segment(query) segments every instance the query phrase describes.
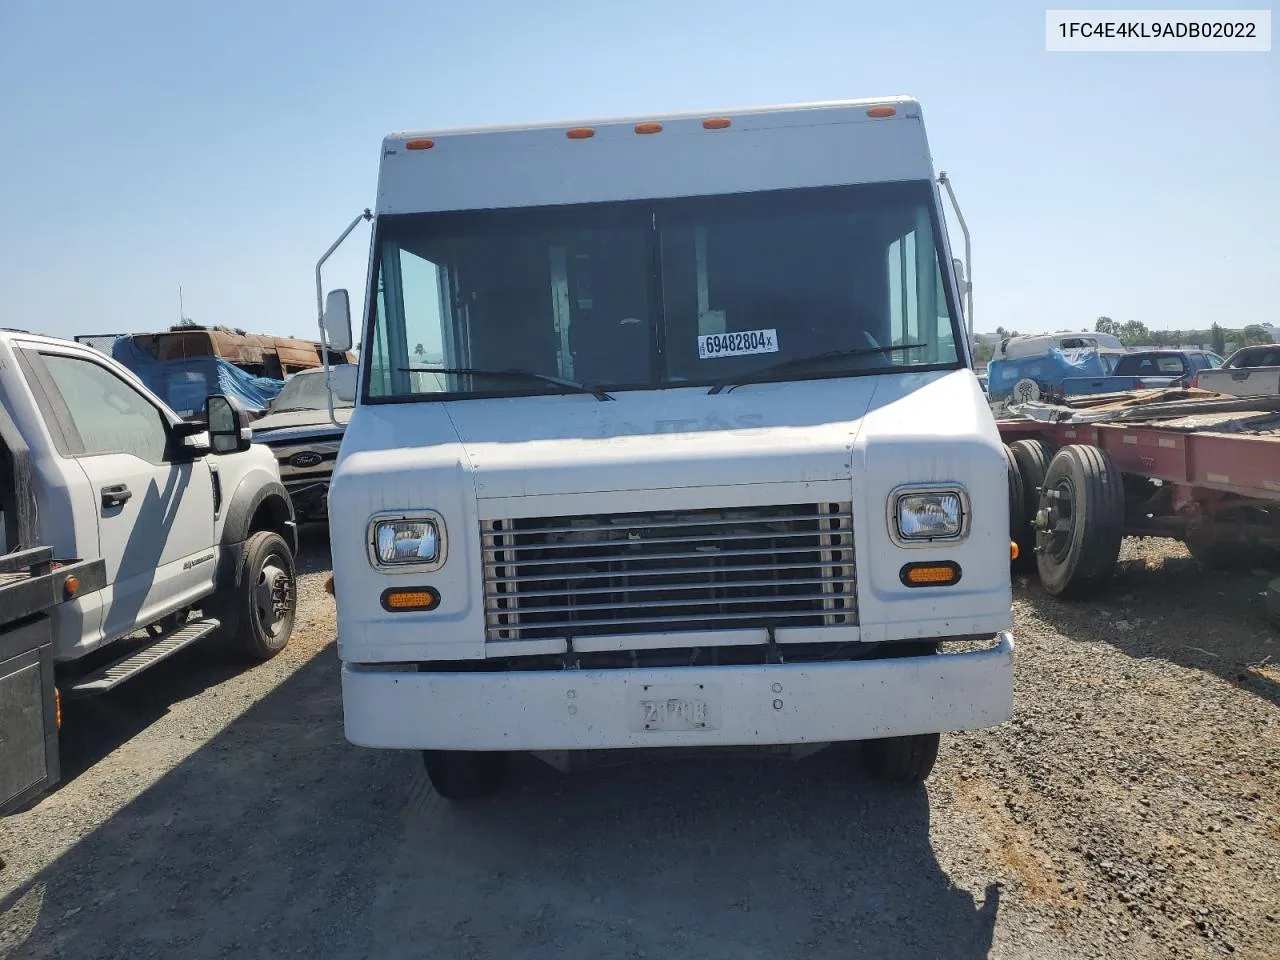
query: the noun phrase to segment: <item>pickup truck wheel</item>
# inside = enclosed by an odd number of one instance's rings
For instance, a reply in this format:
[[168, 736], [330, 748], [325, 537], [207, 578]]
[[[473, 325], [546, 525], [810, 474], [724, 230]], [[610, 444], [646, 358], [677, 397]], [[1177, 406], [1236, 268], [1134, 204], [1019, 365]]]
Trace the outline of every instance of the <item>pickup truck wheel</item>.
[[453, 751], [429, 751], [423, 751], [424, 766], [431, 784], [439, 795], [449, 801], [464, 801], [478, 799], [496, 793], [505, 781], [509, 764], [509, 756], [503, 752]]
[[870, 771], [880, 779], [898, 783], [922, 783], [930, 775], [937, 757], [940, 741], [940, 734], [932, 733], [870, 740], [864, 743], [865, 758]]
[[1036, 557], [1041, 582], [1051, 595], [1065, 599], [1084, 599], [1098, 594], [1107, 586], [1114, 571], [1124, 533], [1125, 501], [1121, 475], [1109, 453], [1090, 445], [1070, 445], [1059, 449], [1048, 465], [1036, 518]]
[[296, 615], [296, 571], [292, 553], [281, 536], [271, 531], [260, 531], [251, 535], [243, 547], [239, 585], [228, 603], [219, 610], [223, 617], [223, 628], [238, 652], [255, 661], [266, 661], [284, 649], [291, 635]]
[[1013, 538], [1019, 547], [1019, 556], [1013, 563], [1013, 570], [1027, 574], [1037, 569], [1035, 547], [1036, 543], [1035, 520], [1040, 504], [1040, 495], [1050, 459], [1047, 448], [1041, 441], [1033, 439], [1017, 440], [1008, 446], [1022, 480], [1023, 498], [1025, 507], [1020, 529]]

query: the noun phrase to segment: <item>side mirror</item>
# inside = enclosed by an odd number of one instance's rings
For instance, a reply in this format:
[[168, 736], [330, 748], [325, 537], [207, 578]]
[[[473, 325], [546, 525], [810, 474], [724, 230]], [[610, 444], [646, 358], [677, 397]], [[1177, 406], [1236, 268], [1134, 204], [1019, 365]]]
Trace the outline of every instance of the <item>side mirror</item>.
[[207, 429], [206, 425], [198, 421], [182, 420], [170, 428], [171, 435], [178, 445], [178, 455], [180, 459], [182, 454], [192, 458], [199, 458], [209, 453], [211, 449], [205, 436]]
[[355, 403], [358, 390], [358, 368], [354, 365], [343, 365], [330, 368], [330, 386], [335, 398], [339, 401], [346, 403]]
[[350, 308], [348, 292], [344, 289], [329, 291], [326, 299], [322, 323], [323, 332], [328, 350], [339, 352], [350, 351], [353, 342], [352, 338]]
[[210, 395], [207, 401], [207, 419], [210, 444], [215, 454], [228, 454], [248, 450], [251, 445], [252, 432], [248, 415], [244, 407], [233, 398], [225, 395]]

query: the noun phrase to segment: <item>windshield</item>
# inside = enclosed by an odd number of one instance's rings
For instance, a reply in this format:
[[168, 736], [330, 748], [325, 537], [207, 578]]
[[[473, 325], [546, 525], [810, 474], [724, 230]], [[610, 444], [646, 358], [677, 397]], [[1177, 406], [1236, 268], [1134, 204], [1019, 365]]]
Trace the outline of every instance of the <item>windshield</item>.
[[[325, 377], [322, 369], [318, 372], [308, 372], [296, 374], [287, 381], [271, 405], [270, 413], [304, 410], [328, 410], [328, 399], [325, 387]], [[343, 401], [335, 394], [333, 403], [335, 408], [354, 406], [351, 401]]]
[[[945, 289], [935, 237], [934, 194], [928, 181], [671, 200], [382, 217], [379, 221], [367, 395], [374, 400], [527, 394], [567, 389], [551, 383], [485, 374], [520, 370], [615, 390], [711, 384], [760, 372], [761, 379], [791, 379], [883, 370], [956, 368], [959, 364], [949, 289]], [[787, 368], [781, 364], [835, 351], [850, 352], [843, 360]], [[471, 372], [430, 372], [431, 367], [461, 368]]]
[[1181, 376], [1184, 372], [1184, 363], [1179, 355], [1136, 356], [1130, 355], [1119, 360], [1114, 369], [1115, 375], [1128, 376]]

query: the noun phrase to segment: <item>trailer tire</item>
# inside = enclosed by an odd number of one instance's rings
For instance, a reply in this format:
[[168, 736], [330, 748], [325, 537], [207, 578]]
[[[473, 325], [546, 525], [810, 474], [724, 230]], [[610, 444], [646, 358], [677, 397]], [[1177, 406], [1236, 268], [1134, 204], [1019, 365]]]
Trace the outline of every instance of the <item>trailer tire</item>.
[[869, 740], [864, 742], [865, 757], [868, 768], [877, 778], [894, 783], [923, 783], [929, 776], [935, 764], [940, 744], [940, 733], [931, 733]]
[[458, 802], [480, 799], [496, 793], [505, 782], [509, 766], [509, 756], [506, 752], [450, 751], [425, 750], [422, 755], [427, 776], [436, 792], [446, 800]]
[[1003, 445], [1008, 467], [1008, 492], [1009, 532], [1010, 540], [1019, 543], [1019, 557], [1011, 561], [1011, 566], [1014, 571], [1019, 571], [1023, 568], [1020, 563], [1024, 547], [1021, 539], [1028, 507], [1026, 493], [1021, 473], [1009, 445]]
[[1023, 573], [1031, 573], [1037, 569], [1035, 548], [1036, 538], [1034, 523], [1040, 504], [1040, 492], [1043, 485], [1050, 458], [1047, 448], [1041, 441], [1033, 439], [1017, 440], [1008, 446], [1022, 481], [1024, 510], [1017, 534], [1013, 538], [1019, 548], [1019, 555], [1013, 562], [1013, 570]]
[[1062, 599], [1085, 599], [1097, 595], [1109, 585], [1124, 535], [1125, 501], [1122, 476], [1109, 454], [1097, 447], [1089, 445], [1070, 445], [1059, 449], [1048, 464], [1037, 513], [1036, 556], [1040, 579], [1047, 592]]

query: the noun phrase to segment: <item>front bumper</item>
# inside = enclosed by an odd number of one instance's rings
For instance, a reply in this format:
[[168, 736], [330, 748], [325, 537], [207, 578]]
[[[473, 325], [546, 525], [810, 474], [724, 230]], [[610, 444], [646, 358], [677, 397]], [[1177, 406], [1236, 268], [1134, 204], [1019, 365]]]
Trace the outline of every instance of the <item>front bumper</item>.
[[[448, 673], [394, 671], [344, 663], [341, 672], [346, 738], [360, 746], [399, 749], [544, 751], [653, 747], [767, 745], [833, 742], [984, 728], [1004, 722], [1012, 713], [1013, 638], [1002, 632], [991, 648], [970, 652], [875, 660], [738, 666]], [[701, 729], [647, 729], [655, 702], [700, 701]]]
[[294, 503], [297, 514], [303, 519], [326, 519], [328, 514], [328, 493], [331, 479], [327, 476], [322, 479], [310, 479], [294, 481], [285, 480], [285, 485]]

